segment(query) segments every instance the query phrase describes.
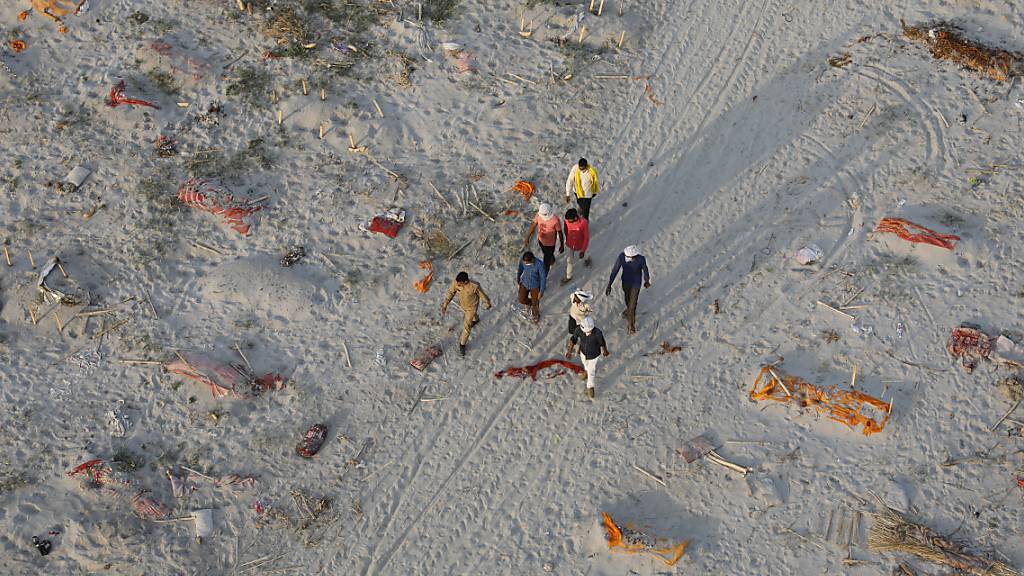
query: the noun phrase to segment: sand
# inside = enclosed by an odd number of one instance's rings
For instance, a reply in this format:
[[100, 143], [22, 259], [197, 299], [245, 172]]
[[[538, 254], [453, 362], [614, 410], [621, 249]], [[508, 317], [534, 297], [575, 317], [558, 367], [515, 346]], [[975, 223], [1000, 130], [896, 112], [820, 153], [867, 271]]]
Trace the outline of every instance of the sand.
[[[0, 572], [7, 574], [818, 574], [889, 574], [899, 561], [936, 572], [903, 556], [868, 552], [866, 515], [848, 545], [827, 541], [828, 520], [878, 508], [873, 493], [915, 519], [1014, 566], [1024, 566], [1016, 475], [1024, 416], [988, 430], [1012, 405], [996, 384], [1013, 369], [988, 361], [968, 375], [944, 349], [949, 331], [965, 321], [1020, 340], [1020, 183], [1021, 86], [979, 78], [900, 38], [900, 24], [953, 19], [973, 38], [1013, 51], [1024, 51], [1024, 13], [1012, 1], [927, 2], [606, 1], [602, 16], [586, 15], [583, 44], [568, 22], [587, 5], [539, 1], [522, 16], [534, 33], [520, 36], [521, 2], [463, 0], [443, 23], [408, 2], [377, 2], [379, 24], [357, 25], [367, 2], [337, 22], [311, 15], [310, 57], [263, 58], [276, 44], [233, 2], [93, 1], [87, 14], [67, 17], [65, 35], [37, 13], [18, 23], [25, 1], [0, 6], [4, 37], [24, 39], [26, 51], [3, 50], [1, 223], [14, 266], [0, 265]], [[563, 287], [564, 255], [556, 263], [537, 328], [513, 312], [515, 264], [528, 223], [540, 200], [562, 207], [565, 174], [581, 155], [598, 168], [603, 188], [592, 211], [592, 265]], [[871, 438], [791, 405], [752, 403], [747, 393], [761, 365], [783, 357], [782, 371], [821, 385], [849, 386], [894, 403], [889, 425]], [[598, 292], [594, 313], [613, 354], [600, 362], [595, 401], [575, 378], [494, 379], [494, 372], [563, 354], [568, 297], [574, 285]], [[171, 361], [182, 350], [242, 364], [236, 343], [257, 373], [281, 372], [288, 384], [252, 399], [213, 398], [205, 386], [130, 360]], [[159, 523], [137, 517], [126, 498], [84, 488], [65, 472], [91, 457], [133, 462], [130, 491], [145, 487], [178, 518], [211, 507], [214, 528], [200, 544], [190, 521]], [[174, 191], [190, 176], [209, 178], [237, 197], [266, 198], [246, 238], [212, 215], [180, 205]], [[467, 270], [495, 301], [474, 332], [465, 360], [455, 353], [461, 316], [438, 317], [444, 291], [457, 271]], [[653, 286], [641, 293], [637, 335], [626, 335], [618, 287], [605, 297], [608, 272], [620, 250], [637, 243], [650, 264]], [[692, 542], [677, 566], [608, 552], [600, 512], [656, 536]], [[55, 255], [89, 304], [52, 308], [37, 298], [36, 274]], [[871, 232], [882, 217], [900, 217], [962, 238], [953, 252]], [[716, 434], [722, 456], [754, 470], [746, 477], [703, 460], [687, 465], [675, 450], [706, 430]], [[217, 486], [193, 474], [196, 491], [175, 499], [164, 471], [181, 464], [210, 477], [255, 477], [255, 487]], [[358, 227], [392, 205], [408, 211], [405, 227], [394, 240]], [[329, 440], [311, 461], [294, 454], [303, 432], [315, 422], [329, 425]], [[79, 164], [93, 171], [80, 190], [60, 195], [51, 185]], [[120, 77], [128, 95], [161, 107], [109, 107], [102, 102]], [[304, 523], [293, 492], [331, 500], [329, 509]], [[407, 365], [415, 351], [439, 342], [446, 353], [421, 373]], [[132, 424], [124, 438], [111, 434], [105, 413], [119, 405]], [[414, 289], [424, 257], [434, 260], [435, 282], [425, 296]], [[803, 267], [792, 256], [810, 242], [823, 248], [823, 261]], [[520, 178], [536, 183], [539, 192], [529, 204], [509, 188]], [[178, 154], [161, 158], [153, 148], [160, 134], [177, 140]], [[461, 44], [472, 70], [440, 48], [441, 41]], [[294, 245], [308, 255], [288, 269], [277, 262]], [[40, 557], [31, 536], [52, 539], [53, 552]], [[442, 227], [450, 245], [417, 241]], [[820, 301], [849, 308], [852, 320], [816, 304]], [[845, 54], [851, 63], [835, 68], [827, 60]], [[72, 320], [77, 311], [113, 311]], [[663, 342], [683, 349], [657, 355]]]

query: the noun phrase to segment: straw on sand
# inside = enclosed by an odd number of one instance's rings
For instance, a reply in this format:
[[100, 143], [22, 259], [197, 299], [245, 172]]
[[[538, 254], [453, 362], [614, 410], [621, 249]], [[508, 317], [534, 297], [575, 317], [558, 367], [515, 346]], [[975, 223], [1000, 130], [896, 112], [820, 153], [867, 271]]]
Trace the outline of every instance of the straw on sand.
[[901, 21], [905, 38], [927, 45], [934, 58], [955, 62], [964, 67], [983, 74], [996, 81], [1005, 82], [1015, 72], [1014, 67], [1017, 62], [1015, 56], [1006, 51], [988, 47], [963, 37], [959, 28], [948, 22], [940, 22], [932, 25], [918, 27], [910, 26]]
[[948, 566], [962, 573], [977, 576], [1019, 576], [1018, 572], [1004, 563], [970, 555], [958, 544], [944, 538], [925, 526], [913, 523], [891, 509], [886, 509], [883, 513], [874, 514], [874, 521], [868, 536], [868, 546], [871, 551], [886, 552], [892, 551], [909, 553], [929, 562]]

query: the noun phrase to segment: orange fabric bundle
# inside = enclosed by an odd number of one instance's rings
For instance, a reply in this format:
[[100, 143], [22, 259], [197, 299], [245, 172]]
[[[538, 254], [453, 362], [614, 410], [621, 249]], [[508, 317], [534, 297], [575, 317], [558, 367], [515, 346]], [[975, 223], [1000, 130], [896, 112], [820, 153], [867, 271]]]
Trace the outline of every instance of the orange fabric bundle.
[[585, 374], [585, 370], [581, 365], [560, 359], [548, 359], [535, 364], [523, 367], [511, 367], [494, 374], [499, 380], [505, 376], [522, 377], [529, 376], [532, 380], [536, 380], [539, 371], [549, 367], [557, 365], [562, 366], [578, 374]]
[[[751, 399], [755, 401], [770, 400], [781, 402], [793, 402], [803, 408], [810, 407], [832, 419], [853, 429], [863, 425], [863, 435], [868, 436], [881, 431], [886, 425], [891, 414], [891, 404], [855, 390], [845, 391], [834, 386], [826, 387], [818, 387], [793, 376], [785, 376], [782, 383], [774, 374], [770, 367], [766, 366], [761, 369], [750, 392]], [[867, 416], [862, 412], [867, 406], [880, 412], [881, 420]]]
[[15, 39], [16, 40], [11, 40], [9, 44], [11, 48], [15, 53], [19, 53], [23, 51], [27, 48], [27, 44], [24, 41]]
[[934, 231], [906, 220], [897, 218], [883, 218], [876, 227], [875, 232], [886, 232], [895, 234], [902, 239], [915, 243], [924, 243], [951, 250], [955, 248], [956, 241], [960, 240], [960, 236], [943, 234]]
[[607, 513], [602, 512], [603, 523], [609, 548], [612, 551], [627, 554], [646, 554], [656, 557], [666, 565], [671, 566], [677, 563], [684, 553], [690, 541], [686, 540], [674, 546], [666, 548], [657, 548], [652, 538], [627, 527], [620, 528]]
[[429, 270], [427, 275], [414, 283], [416, 290], [421, 293], [424, 293], [428, 292], [433, 276], [433, 272], [432, 263], [428, 260], [420, 261], [419, 268]]
[[519, 180], [511, 189], [520, 193], [527, 202], [531, 199], [536, 190], [534, 185], [527, 181]]

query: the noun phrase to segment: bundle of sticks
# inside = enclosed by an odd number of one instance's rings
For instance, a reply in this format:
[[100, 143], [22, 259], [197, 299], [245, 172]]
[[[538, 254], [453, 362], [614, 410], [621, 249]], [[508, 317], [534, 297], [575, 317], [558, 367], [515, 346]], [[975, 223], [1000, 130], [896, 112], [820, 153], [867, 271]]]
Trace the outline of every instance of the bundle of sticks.
[[883, 512], [874, 515], [874, 522], [868, 536], [868, 546], [871, 551], [880, 552], [904, 552], [912, 554], [926, 561], [951, 567], [959, 573], [977, 576], [1020, 576], [1017, 571], [1005, 563], [971, 555], [965, 551], [961, 545], [943, 538], [927, 527], [911, 522], [890, 508], [886, 508]]

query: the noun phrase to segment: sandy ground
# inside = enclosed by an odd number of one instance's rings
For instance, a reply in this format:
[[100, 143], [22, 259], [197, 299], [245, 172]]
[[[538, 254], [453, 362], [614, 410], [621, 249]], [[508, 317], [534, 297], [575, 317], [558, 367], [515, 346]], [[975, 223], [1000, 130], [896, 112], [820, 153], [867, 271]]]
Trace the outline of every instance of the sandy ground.
[[[824, 537], [830, 518], [878, 509], [874, 495], [908, 508], [911, 517], [1014, 566], [1023, 566], [1018, 475], [1021, 423], [1011, 418], [988, 430], [1012, 406], [994, 384], [1010, 371], [989, 361], [967, 375], [944, 350], [946, 336], [963, 321], [1020, 339], [1020, 176], [1021, 86], [978, 78], [899, 38], [899, 24], [954, 18], [976, 39], [1024, 51], [1023, 8], [1010, 1], [785, 3], [779, 0], [628, 1], [607, 0], [601, 17], [587, 15], [584, 43], [566, 22], [587, 6], [539, 2], [522, 17], [537, 30], [520, 37], [521, 3], [463, 0], [443, 24], [406, 2], [375, 2], [379, 24], [355, 26], [367, 3], [336, 23], [310, 10], [312, 58], [263, 58], [276, 44], [232, 2], [93, 1], [89, 13], [66, 19], [66, 35], [37, 14], [19, 23], [20, 1], [0, 6], [4, 37], [25, 40], [23, 53], [4, 47], [0, 223], [14, 266], [0, 265], [0, 571], [6, 574], [889, 574], [900, 560], [928, 575], [937, 567], [866, 550], [867, 515], [846, 547]], [[541, 199], [561, 204], [565, 173], [581, 154], [599, 169], [604, 189], [593, 206], [592, 266], [572, 284], [599, 292], [594, 313], [613, 354], [601, 363], [595, 401], [568, 376], [495, 380], [494, 372], [562, 354], [570, 286], [557, 285], [565, 262], [557, 262], [537, 328], [513, 313], [515, 263], [529, 219]], [[870, 437], [789, 405], [753, 403], [747, 393], [762, 363], [785, 356], [784, 371], [820, 385], [848, 385], [856, 365], [856, 389], [894, 402], [887, 428]], [[133, 360], [173, 361], [177, 352], [199, 352], [237, 363], [236, 343], [257, 371], [286, 374], [286, 388], [251, 399], [213, 399], [206, 387]], [[180, 516], [213, 507], [215, 532], [197, 544], [190, 522], [159, 523], [135, 517], [127, 499], [84, 488], [65, 472], [89, 458], [119, 459], [136, 467], [126, 476]], [[266, 199], [249, 237], [177, 202], [174, 191], [190, 176], [213, 178], [236, 195]], [[638, 334], [626, 336], [618, 291], [602, 295], [617, 252], [632, 242], [643, 247], [654, 282], [641, 296]], [[443, 292], [458, 270], [471, 272], [493, 299], [462, 360], [454, 353], [460, 317], [437, 315]], [[608, 552], [599, 522], [601, 511], [654, 535], [692, 542], [678, 565]], [[88, 306], [53, 308], [37, 299], [36, 275], [51, 256], [60, 256], [73, 287], [89, 294]], [[962, 236], [954, 251], [906, 242], [871, 230], [886, 215]], [[703, 461], [688, 465], [675, 453], [685, 440], [714, 431], [723, 456], [755, 470], [746, 477]], [[164, 470], [181, 464], [213, 477], [235, 474], [258, 479], [254, 488], [215, 487], [193, 474], [198, 490], [174, 499]], [[407, 210], [407, 223], [396, 239], [361, 232], [358, 224], [394, 205]], [[294, 455], [302, 431], [318, 421], [330, 425], [329, 441], [313, 461]], [[127, 79], [127, 96], [154, 101], [161, 109], [103, 105], [117, 79]], [[61, 195], [49, 185], [79, 164], [94, 171], [80, 190]], [[446, 353], [422, 374], [407, 365], [416, 349], [441, 341]], [[307, 522], [292, 493], [330, 499], [330, 510]], [[111, 435], [105, 414], [121, 403], [132, 424], [125, 438]], [[434, 260], [436, 281], [425, 296], [412, 289], [426, 257]], [[823, 261], [801, 267], [791, 257], [808, 242], [824, 248]], [[474, 70], [462, 72], [440, 42], [458, 42]], [[508, 187], [521, 178], [538, 184], [530, 205]], [[152, 148], [160, 134], [178, 141], [178, 154], [164, 158]], [[277, 259], [299, 244], [308, 256], [288, 269]], [[33, 535], [53, 540], [52, 554], [41, 557], [29, 543]], [[428, 247], [415, 236], [440, 230], [450, 243]], [[853, 304], [852, 320], [815, 304]], [[852, 62], [837, 69], [827, 61], [845, 52]], [[677, 354], [656, 354], [662, 342], [683, 347]], [[265, 72], [249, 92], [237, 84]], [[477, 202], [494, 222], [458, 199]], [[349, 133], [366, 152], [349, 152]], [[114, 310], [72, 320], [78, 311]], [[168, 76], [178, 94], [159, 88]]]

